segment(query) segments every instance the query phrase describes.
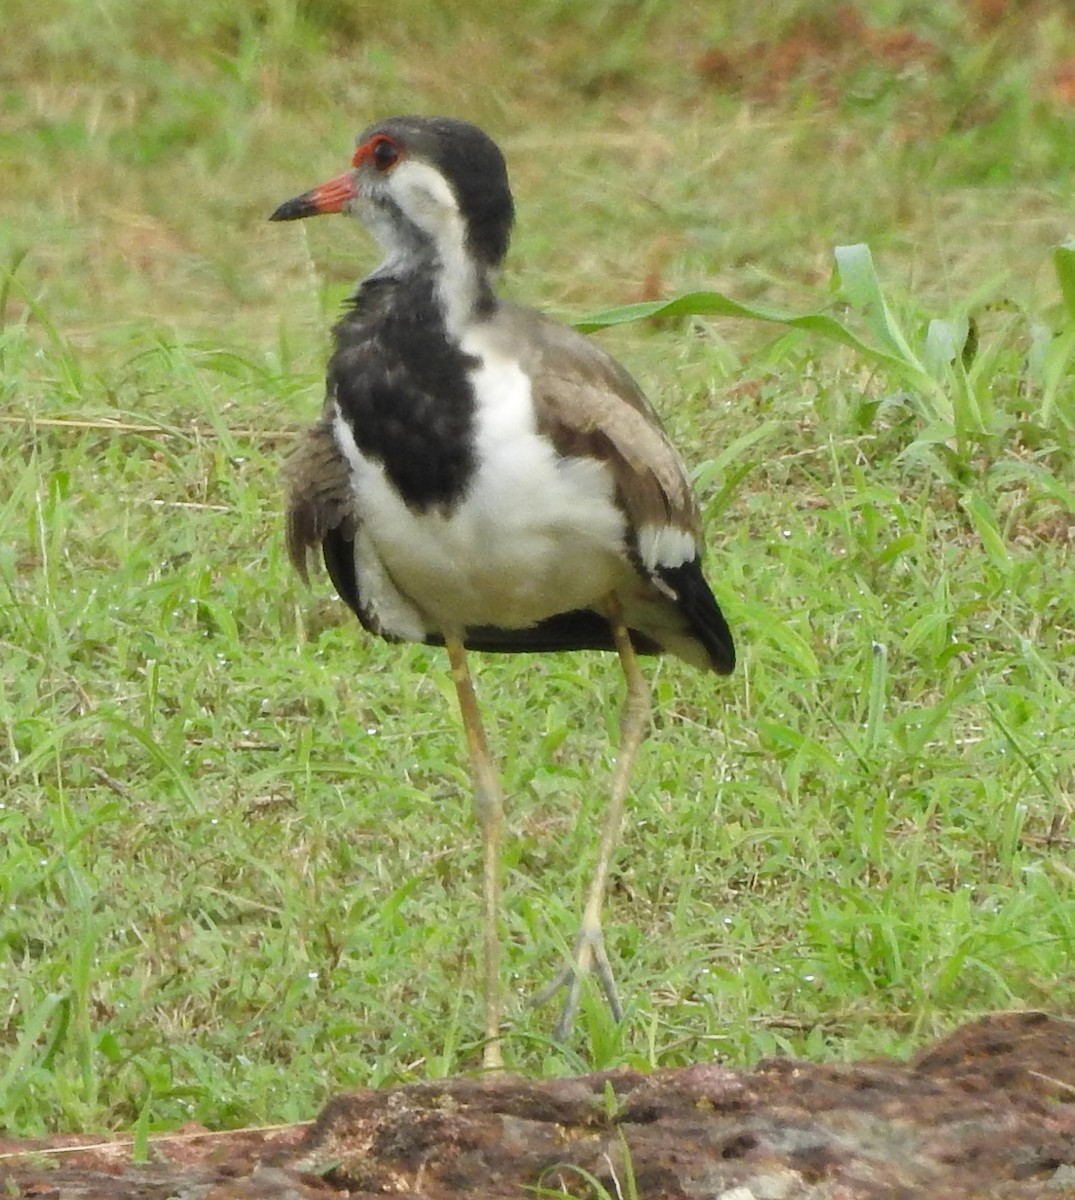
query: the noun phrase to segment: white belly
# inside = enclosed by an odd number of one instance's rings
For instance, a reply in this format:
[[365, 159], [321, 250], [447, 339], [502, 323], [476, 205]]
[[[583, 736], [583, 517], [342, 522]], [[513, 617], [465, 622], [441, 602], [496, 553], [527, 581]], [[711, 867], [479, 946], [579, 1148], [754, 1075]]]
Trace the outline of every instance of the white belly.
[[361, 454], [346, 423], [336, 416], [336, 440], [350, 462], [362, 528], [392, 584], [434, 630], [459, 629], [477, 624], [519, 629], [561, 612], [592, 606], [633, 575], [624, 550], [625, 519], [614, 502], [611, 472], [598, 460], [559, 457], [549, 443], [535, 432], [527, 377], [515, 362], [490, 353], [484, 345], [463, 346], [483, 361], [473, 380], [477, 397], [477, 458], [481, 465], [463, 497], [447, 515], [434, 509], [420, 514], [409, 509], [391, 485], [381, 465]]
[[361, 511], [370, 515], [369, 534], [384, 567], [399, 590], [440, 629], [486, 624], [509, 628], [525, 627], [556, 613], [594, 604], [615, 587], [622, 575], [622, 522], [588, 463], [571, 462], [560, 467], [516, 460], [514, 473], [488, 468], [480, 473], [466, 499], [447, 516], [434, 512], [415, 514], [404, 506], [383, 478], [367, 479], [360, 491]]

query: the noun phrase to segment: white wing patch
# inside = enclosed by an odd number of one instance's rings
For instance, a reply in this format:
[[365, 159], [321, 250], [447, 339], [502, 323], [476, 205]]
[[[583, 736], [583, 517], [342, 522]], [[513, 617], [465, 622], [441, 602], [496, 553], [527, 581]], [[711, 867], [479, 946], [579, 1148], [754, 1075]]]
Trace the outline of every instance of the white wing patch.
[[646, 524], [638, 530], [638, 544], [639, 554], [645, 567], [651, 572], [661, 568], [673, 570], [693, 560], [699, 553], [695, 538], [689, 531], [670, 525]]
[[424, 641], [427, 629], [420, 613], [399, 591], [388, 576], [373, 541], [364, 529], [360, 528], [353, 547], [356, 571], [362, 603], [384, 634], [406, 641]]
[[[419, 610], [403, 596], [388, 575], [364, 515], [353, 544], [355, 567], [361, 602], [385, 635], [408, 641], [423, 641], [428, 631]], [[366, 458], [359, 449], [349, 426], [336, 404], [333, 422], [333, 437], [350, 465], [352, 485], [357, 495], [363, 494], [362, 480], [381, 471], [379, 466]]]

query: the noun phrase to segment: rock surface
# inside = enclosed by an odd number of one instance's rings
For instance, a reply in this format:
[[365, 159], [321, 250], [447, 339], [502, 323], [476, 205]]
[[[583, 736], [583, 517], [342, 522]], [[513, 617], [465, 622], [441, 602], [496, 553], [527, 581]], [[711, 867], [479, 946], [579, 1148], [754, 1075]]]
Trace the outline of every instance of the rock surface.
[[595, 1196], [595, 1180], [611, 1195], [656, 1200], [836, 1200], [1075, 1199], [1075, 1023], [1041, 1013], [1000, 1014], [964, 1027], [910, 1063], [815, 1064], [771, 1058], [746, 1073], [711, 1064], [645, 1074], [622, 1070], [541, 1083], [505, 1076], [412, 1085], [388, 1091], [360, 1091], [336, 1097], [313, 1125], [277, 1131], [179, 1135], [151, 1140], [152, 1165], [132, 1166], [130, 1140], [94, 1144], [69, 1138], [29, 1143], [0, 1139], [0, 1185], [11, 1195], [46, 1200], [286, 1200], [342, 1194], [357, 1198], [388, 1195], [436, 1200], [517, 1198], [538, 1185], [580, 1197]]

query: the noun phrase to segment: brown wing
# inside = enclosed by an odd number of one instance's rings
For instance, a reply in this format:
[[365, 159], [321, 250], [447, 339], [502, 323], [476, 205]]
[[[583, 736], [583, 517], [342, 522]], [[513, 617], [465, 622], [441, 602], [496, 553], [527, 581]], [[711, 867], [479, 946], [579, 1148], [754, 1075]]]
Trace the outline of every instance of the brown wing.
[[634, 636], [673, 652], [698, 667], [728, 673], [735, 664], [734, 641], [723, 614], [701, 572], [701, 512], [686, 469], [645, 396], [628, 372], [598, 346], [577, 332], [528, 310], [502, 304], [493, 322], [504, 353], [518, 355], [529, 377], [538, 430], [550, 439], [560, 455], [595, 458], [607, 464], [615, 481], [616, 499], [627, 520], [627, 552], [645, 585], [640, 593], [622, 599], [626, 621]]
[[517, 353], [524, 346], [523, 365], [530, 375], [539, 431], [548, 436], [562, 455], [598, 458], [609, 465], [616, 483], [617, 497], [635, 536], [644, 528], [670, 527], [701, 541], [700, 511], [687, 471], [645, 395], [628, 372], [598, 346], [574, 330], [530, 311], [505, 304], [498, 315], [506, 341]]

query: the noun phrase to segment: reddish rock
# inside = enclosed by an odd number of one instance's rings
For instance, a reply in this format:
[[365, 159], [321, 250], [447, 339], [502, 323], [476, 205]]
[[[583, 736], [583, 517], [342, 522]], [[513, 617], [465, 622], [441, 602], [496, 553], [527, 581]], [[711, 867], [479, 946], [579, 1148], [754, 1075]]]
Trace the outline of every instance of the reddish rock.
[[503, 1076], [424, 1083], [382, 1092], [365, 1089], [333, 1099], [312, 1127], [273, 1133], [208, 1134], [152, 1141], [154, 1166], [129, 1165], [129, 1141], [56, 1154], [58, 1141], [0, 1144], [0, 1182], [11, 1194], [50, 1200], [255, 1200], [293, 1200], [339, 1193], [357, 1198], [390, 1195], [426, 1200], [517, 1198], [538, 1185], [590, 1197], [595, 1178], [611, 1193], [651, 1200], [846, 1200], [1075, 1198], [1075, 1023], [1038, 1013], [995, 1015], [959, 1030], [909, 1064], [885, 1061], [840, 1065], [767, 1059], [747, 1073], [709, 1064], [646, 1074], [623, 1070], [545, 1082]]

